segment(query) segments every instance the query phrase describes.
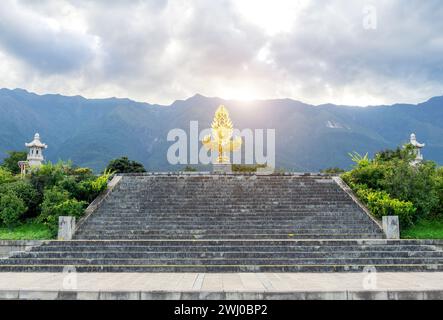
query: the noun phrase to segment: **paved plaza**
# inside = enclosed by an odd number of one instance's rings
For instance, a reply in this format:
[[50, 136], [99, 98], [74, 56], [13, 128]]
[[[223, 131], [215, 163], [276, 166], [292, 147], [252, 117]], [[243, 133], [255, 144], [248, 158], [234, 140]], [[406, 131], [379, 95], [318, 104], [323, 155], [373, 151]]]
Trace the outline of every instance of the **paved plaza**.
[[437, 272], [403, 273], [395, 273], [0, 273], [0, 298], [15, 299], [154, 299], [364, 299], [443, 299], [443, 273]]

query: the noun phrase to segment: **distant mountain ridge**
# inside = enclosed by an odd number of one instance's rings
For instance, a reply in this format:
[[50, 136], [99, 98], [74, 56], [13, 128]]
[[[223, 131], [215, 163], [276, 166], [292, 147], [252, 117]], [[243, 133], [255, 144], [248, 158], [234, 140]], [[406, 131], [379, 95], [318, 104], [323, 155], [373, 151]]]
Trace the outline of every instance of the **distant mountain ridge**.
[[267, 129], [276, 129], [276, 165], [290, 170], [305, 171], [316, 171], [328, 167], [349, 167], [351, 163], [348, 153], [354, 151], [371, 154], [382, 149], [391, 148], [408, 141], [410, 133], [415, 132], [419, 141], [427, 143], [423, 152], [425, 157], [443, 165], [443, 97], [435, 97], [417, 105], [407, 104], [397, 104], [386, 106], [357, 107], [328, 104], [314, 106], [290, 99], [262, 100], [247, 102], [209, 98], [198, 94], [186, 100], [177, 100], [169, 106], [158, 105], [117, 98], [101, 99], [89, 99], [79, 96], [64, 96], [56, 94], [38, 95], [22, 89], [0, 89], [0, 158], [4, 158], [6, 150], [24, 150], [24, 143], [31, 141], [35, 132], [39, 132], [43, 141], [49, 145], [45, 155], [47, 159], [53, 161], [70, 159], [78, 165], [91, 167], [98, 171], [103, 169], [109, 160], [124, 155], [142, 162], [148, 170], [177, 170], [184, 166], [171, 166], [166, 159], [167, 150], [172, 143], [166, 140], [168, 131], [178, 127], [189, 133], [189, 121], [199, 120], [200, 130], [210, 125], [216, 108], [221, 104], [226, 105], [236, 128]]

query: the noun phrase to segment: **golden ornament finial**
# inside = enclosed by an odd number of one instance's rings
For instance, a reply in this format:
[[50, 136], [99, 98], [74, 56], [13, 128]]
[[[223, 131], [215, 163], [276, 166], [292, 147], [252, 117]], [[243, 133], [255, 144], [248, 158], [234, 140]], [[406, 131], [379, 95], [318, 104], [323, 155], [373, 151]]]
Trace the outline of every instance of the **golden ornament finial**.
[[216, 110], [212, 126], [212, 136], [210, 135], [205, 136], [202, 141], [203, 145], [209, 150], [218, 150], [218, 156], [217, 163], [223, 164], [225, 163], [229, 163], [229, 156], [225, 156], [227, 152], [231, 152], [237, 150], [241, 146], [242, 142], [241, 138], [238, 137], [231, 139], [233, 131], [233, 126], [232, 122], [229, 117], [229, 114], [226, 108], [222, 105]]

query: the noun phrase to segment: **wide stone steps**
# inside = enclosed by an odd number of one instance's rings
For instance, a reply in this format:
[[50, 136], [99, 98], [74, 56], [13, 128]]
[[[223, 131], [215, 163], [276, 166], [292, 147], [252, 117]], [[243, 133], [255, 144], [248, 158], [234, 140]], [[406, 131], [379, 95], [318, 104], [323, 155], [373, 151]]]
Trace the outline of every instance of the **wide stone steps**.
[[[331, 234], [343, 234], [343, 229], [259, 229], [251, 228], [249, 229], [174, 229], [100, 229], [96, 230], [97, 234], [104, 233], [108, 233], [109, 235], [129, 232], [133, 235], [160, 235], [158, 236], [167, 235], [184, 235], [182, 236], [198, 234], [219, 235], [232, 234], [231, 232], [236, 231], [233, 234], [241, 233], [246, 234], [257, 234], [278, 235], [282, 234], [286, 235], [291, 234], [303, 235], [308, 234], [322, 234], [326, 233]], [[366, 231], [366, 233], [370, 233], [374, 229], [353, 229], [352, 232], [346, 233], [349, 234], [365, 234], [365, 232], [358, 233], [358, 231]]]
[[66, 266], [73, 265], [79, 265], [83, 266], [92, 265], [101, 265], [105, 266], [120, 265], [131, 265], [135, 266], [140, 265], [144, 266], [155, 265], [170, 265], [174, 266], [181, 265], [184, 267], [189, 266], [218, 266], [235, 265], [235, 266], [264, 264], [269, 266], [276, 265], [278, 266], [283, 265], [381, 265], [407, 265], [438, 264], [443, 265], [443, 258], [439, 257], [401, 258], [309, 258], [285, 258], [275, 259], [277, 258], [267, 259], [262, 257], [252, 258], [241, 258], [231, 259], [210, 257], [212, 258], [198, 258], [194, 259], [186, 258], [173, 258], [169, 259], [165, 258], [150, 259], [136, 258], [127, 259], [121, 258], [105, 258], [101, 259], [85, 258], [78, 259], [76, 258], [11, 258], [4, 261], [2, 265], [62, 265]]
[[[209, 234], [205, 235], [189, 235], [185, 236], [179, 235], [176, 236], [172, 235], [165, 235], [161, 237], [166, 240], [173, 239], [211, 239], [215, 240], [220, 239], [255, 239], [253, 240], [263, 239], [329, 239], [333, 238], [338, 239], [354, 239], [358, 238], [367, 239], [379, 239], [381, 235], [374, 234], [369, 234], [301, 234], [297, 235], [287, 234], [276, 235], [272, 234], [250, 234], [240, 235], [236, 234], [214, 235]], [[103, 233], [104, 234], [88, 235], [87, 238], [94, 240], [107, 239], [111, 240], [126, 239], [130, 240], [145, 239], [158, 239], [158, 235], [146, 235], [144, 236], [128, 234], [119, 234], [115, 235]], [[86, 236], [80, 235], [85, 238]]]
[[329, 177], [319, 176], [278, 175], [272, 176], [238, 175], [159, 175], [124, 176], [113, 192], [100, 207], [79, 229], [76, 235], [76, 239], [188, 239], [310, 239], [351, 239], [355, 238], [370, 239], [384, 238], [379, 226], [372, 221], [338, 184]]
[[269, 176], [235, 174], [229, 175], [201, 174], [144, 174], [138, 175], [124, 175], [119, 183], [88, 219], [80, 222], [74, 241], [50, 241], [27, 252], [19, 252], [7, 259], [0, 259], [0, 271], [10, 272], [19, 271], [56, 272], [74, 268], [78, 272], [361, 272], [365, 270], [384, 272], [443, 271], [443, 243], [429, 240], [386, 240], [380, 226], [330, 177], [315, 175], [276, 174]]
[[185, 259], [183, 258], [196, 259], [206, 258], [208, 259], [215, 258], [219, 259], [223, 258], [230, 259], [263, 259], [278, 258], [282, 259], [287, 258], [291, 259], [300, 258], [341, 258], [345, 257], [354, 258], [405, 258], [416, 257], [443, 258], [443, 252], [425, 251], [416, 251], [412, 252], [408, 251], [350, 251], [346, 252], [340, 251], [324, 251], [310, 252], [284, 251], [280, 252], [252, 251], [247, 252], [233, 251], [207, 251], [191, 251], [187, 252], [165, 251], [131, 251], [127, 252], [115, 251], [86, 251], [90, 248], [85, 248], [85, 251], [43, 251], [17, 254], [14, 258], [21, 258], [56, 259], [60, 258], [77, 259], [164, 259]]
[[[102, 225], [102, 226], [89, 227], [82, 232], [93, 231], [102, 231], [117, 232], [122, 231], [145, 232], [149, 231], [150, 234], [159, 233], [159, 234], [170, 233], [190, 233], [195, 232], [204, 233], [208, 232], [209, 233], [225, 233], [231, 230], [237, 232], [247, 233], [253, 230], [260, 230], [260, 232], [273, 233], [289, 233], [294, 232], [303, 234], [307, 233], [311, 234], [319, 232], [323, 232], [340, 233], [344, 231], [343, 228], [331, 228], [329, 227], [312, 229], [304, 228], [294, 228], [289, 226], [286, 228], [278, 227], [280, 228], [259, 228], [256, 226], [244, 226], [240, 227], [238, 226], [218, 228], [212, 226], [204, 227], [196, 227], [191, 225], [185, 226], [175, 225], [171, 226], [167, 229], [156, 229], [154, 225], [151, 227], [145, 225], [142, 227], [138, 226], [130, 226], [118, 227], [120, 226], [107, 227]], [[350, 233], [367, 232], [375, 231], [374, 229], [355, 226], [347, 229]]]
[[383, 272], [402, 271], [406, 272], [429, 271], [443, 271], [443, 242], [427, 240], [344, 240], [249, 240], [118, 240], [114, 241], [102, 240], [50, 241], [42, 246], [33, 248], [30, 252], [21, 252], [8, 259], [0, 259], [0, 271], [9, 272], [27, 271], [40, 272], [57, 272], [74, 269], [78, 272], [360, 272], [365, 270]]

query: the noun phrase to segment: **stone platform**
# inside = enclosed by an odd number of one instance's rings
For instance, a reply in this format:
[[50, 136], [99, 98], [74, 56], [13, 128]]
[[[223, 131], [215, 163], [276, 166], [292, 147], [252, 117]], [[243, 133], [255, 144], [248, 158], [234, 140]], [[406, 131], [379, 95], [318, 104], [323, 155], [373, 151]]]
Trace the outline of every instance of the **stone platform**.
[[0, 299], [129, 299], [133, 300], [166, 299], [196, 299], [203, 300], [218, 299], [278, 299], [301, 300], [310, 299], [327, 300], [390, 299], [394, 300], [409, 299], [443, 299], [443, 273], [408, 273], [396, 272], [394, 273], [231, 273], [80, 273], [76, 274], [52, 273], [0, 273]]
[[74, 268], [79, 273], [85, 272], [190, 273], [271, 273], [286, 272], [290, 273], [361, 272], [373, 268], [380, 272], [443, 272], [443, 241], [386, 239], [381, 226], [356, 199], [340, 178], [317, 174], [296, 174], [292, 173], [265, 175], [236, 173], [227, 174], [191, 173], [150, 173], [122, 175], [103, 197], [94, 201], [84, 218], [78, 222], [73, 241], [45, 241], [31, 249], [16, 249], [0, 262], [0, 272], [61, 272], [66, 268]]

